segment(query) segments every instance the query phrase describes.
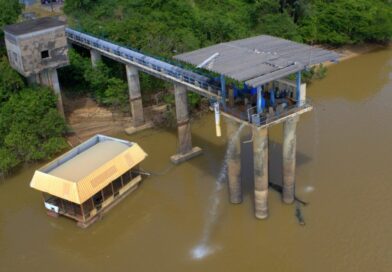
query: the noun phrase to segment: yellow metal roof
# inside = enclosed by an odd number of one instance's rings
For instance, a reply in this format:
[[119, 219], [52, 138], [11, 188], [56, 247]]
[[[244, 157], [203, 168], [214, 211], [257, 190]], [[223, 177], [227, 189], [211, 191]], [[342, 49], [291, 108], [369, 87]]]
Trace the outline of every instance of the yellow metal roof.
[[101, 190], [111, 182], [136, 165], [145, 159], [147, 155], [138, 144], [100, 135], [97, 135], [79, 146], [71, 150], [62, 156], [36, 171], [29, 185], [33, 188], [75, 203], [81, 204], [90, 198], [96, 193]]

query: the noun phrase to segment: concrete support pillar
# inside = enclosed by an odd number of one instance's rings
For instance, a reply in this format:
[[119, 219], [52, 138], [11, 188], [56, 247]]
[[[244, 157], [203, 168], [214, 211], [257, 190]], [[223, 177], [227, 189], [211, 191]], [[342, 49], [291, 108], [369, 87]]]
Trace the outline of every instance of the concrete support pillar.
[[138, 127], [142, 126], [145, 122], [143, 110], [142, 100], [141, 93], [139, 78], [139, 73], [136, 67], [130, 65], [126, 65], [126, 70], [128, 85], [129, 93], [129, 97], [132, 117], [133, 119], [133, 127]]
[[102, 57], [100, 53], [97, 51], [93, 49], [91, 49], [90, 52], [92, 65], [94, 68], [97, 67], [98, 62], [102, 61]]
[[269, 158], [268, 151], [268, 128], [260, 128], [253, 127], [253, 138], [254, 160], [254, 170], [255, 210], [255, 216], [259, 219], [264, 219], [268, 217], [268, 162]]
[[58, 78], [57, 70], [55, 69], [49, 69], [43, 71], [39, 73], [36, 79], [41, 84], [47, 86], [52, 89], [54, 93], [57, 98], [57, 109], [61, 116], [65, 118], [65, 116], [62, 99], [62, 95], [60, 86]]
[[227, 129], [228, 147], [230, 152], [228, 152], [227, 164], [228, 170], [228, 182], [230, 201], [231, 203], [236, 204], [241, 203], [243, 198], [242, 194], [241, 173], [241, 164], [240, 141], [240, 137], [232, 137], [237, 133], [238, 129], [238, 123], [233, 120], [227, 118], [226, 121], [227, 125]]
[[174, 85], [175, 93], [176, 112], [178, 131], [178, 153], [172, 156], [171, 159], [173, 163], [177, 164], [187, 160], [201, 154], [202, 150], [198, 147], [192, 148], [191, 127], [189, 117], [187, 98], [187, 94], [186, 87], [182, 85], [176, 84]]
[[32, 74], [34, 75], [29, 75], [31, 76], [27, 77], [27, 81], [29, 85], [34, 85], [38, 83], [37, 80], [37, 76], [36, 74]]
[[290, 204], [294, 202], [295, 192], [295, 178], [296, 156], [296, 130], [297, 122], [299, 121], [299, 117], [293, 117], [284, 122], [283, 127], [284, 132], [283, 139], [283, 202]]

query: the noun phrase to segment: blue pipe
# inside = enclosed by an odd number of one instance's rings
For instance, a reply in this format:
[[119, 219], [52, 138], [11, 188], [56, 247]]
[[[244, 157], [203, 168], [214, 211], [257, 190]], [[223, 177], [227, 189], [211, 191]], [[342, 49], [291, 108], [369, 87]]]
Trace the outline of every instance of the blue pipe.
[[296, 75], [296, 98], [297, 104], [299, 107], [300, 103], [300, 95], [301, 79], [301, 71], [298, 71]]
[[226, 91], [226, 83], [224, 75], [222, 75], [224, 74], [220, 75], [221, 89], [221, 94], [222, 100], [221, 102], [225, 110], [226, 110], [226, 96], [227, 98]]
[[262, 112], [263, 108], [263, 103], [262, 88], [263, 87], [259, 86], [257, 88], [257, 112], [258, 114]]
[[271, 106], [275, 106], [275, 92], [272, 88], [270, 91], [270, 98]]

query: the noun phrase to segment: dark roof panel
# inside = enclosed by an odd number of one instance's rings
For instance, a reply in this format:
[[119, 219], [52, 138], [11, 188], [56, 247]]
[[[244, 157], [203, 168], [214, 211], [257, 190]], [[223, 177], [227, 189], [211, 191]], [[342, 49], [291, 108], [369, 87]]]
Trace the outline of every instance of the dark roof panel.
[[4, 27], [4, 31], [17, 36], [38, 31], [47, 29], [60, 26], [64, 26], [66, 23], [62, 21], [61, 21], [55, 17], [46, 17], [42, 18], [30, 20], [15, 24], [6, 26]]

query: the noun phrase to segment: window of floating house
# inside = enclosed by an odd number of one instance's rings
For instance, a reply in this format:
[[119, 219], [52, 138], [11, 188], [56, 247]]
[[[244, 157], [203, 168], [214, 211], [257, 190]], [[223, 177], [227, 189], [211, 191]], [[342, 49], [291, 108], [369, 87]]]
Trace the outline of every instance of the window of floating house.
[[82, 215], [81, 205], [73, 204], [74, 206], [75, 215], [81, 217]]
[[96, 193], [92, 198], [95, 206], [98, 208], [98, 207], [103, 201], [103, 199], [101, 191], [100, 191]]
[[42, 59], [46, 59], [49, 58], [49, 50], [43, 50], [45, 51], [41, 51], [41, 57]]
[[64, 208], [65, 212], [70, 215], [75, 215], [75, 204], [69, 201], [65, 200], [63, 200]]
[[131, 176], [130, 171], [125, 172], [122, 176], [123, 182], [124, 185], [129, 183], [131, 180]]
[[117, 195], [122, 186], [121, 177], [117, 178], [117, 179], [113, 181], [113, 186], [114, 194]]
[[93, 210], [93, 203], [91, 199], [89, 199], [83, 203], [83, 210], [86, 217], [88, 217], [90, 212]]
[[109, 184], [101, 191], [103, 191], [103, 195], [104, 199], [105, 200], [112, 196], [113, 195], [112, 186], [113, 185]]

